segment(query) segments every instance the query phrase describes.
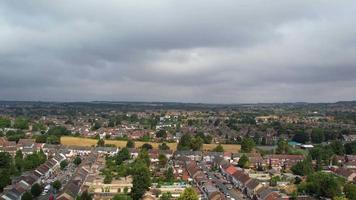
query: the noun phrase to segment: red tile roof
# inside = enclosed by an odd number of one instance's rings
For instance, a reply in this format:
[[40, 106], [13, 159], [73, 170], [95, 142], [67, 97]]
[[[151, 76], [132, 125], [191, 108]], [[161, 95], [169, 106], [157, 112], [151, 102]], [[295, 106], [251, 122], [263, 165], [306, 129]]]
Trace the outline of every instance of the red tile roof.
[[232, 165], [229, 166], [229, 167], [224, 170], [229, 174], [232, 175], [237, 171], [236, 167], [235, 167]]

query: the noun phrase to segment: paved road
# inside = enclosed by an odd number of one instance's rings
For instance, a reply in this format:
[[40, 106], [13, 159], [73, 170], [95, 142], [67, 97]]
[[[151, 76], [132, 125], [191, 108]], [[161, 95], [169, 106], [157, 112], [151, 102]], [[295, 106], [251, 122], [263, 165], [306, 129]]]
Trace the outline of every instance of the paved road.
[[[45, 186], [52, 183], [53, 181], [58, 180], [61, 182], [63, 188], [66, 185], [74, 173], [76, 169], [76, 166], [69, 160], [67, 160], [69, 163], [65, 170], [60, 170], [58, 171], [46, 180], [43, 182], [45, 182], [44, 186]], [[39, 195], [41, 196], [37, 197], [37, 200], [48, 200], [52, 193], [53, 194], [55, 192], [52, 187], [51, 188], [48, 193], [44, 195]]]
[[243, 200], [243, 195], [238, 193], [233, 189], [229, 190], [221, 181], [221, 180], [216, 177], [214, 173], [209, 170], [205, 165], [202, 165], [203, 169], [203, 170], [207, 171], [208, 176], [213, 179], [216, 185], [222, 192], [225, 196], [229, 195], [230, 197], [235, 199], [236, 200]]
[[245, 199], [249, 199], [237, 189], [236, 188], [232, 188], [234, 189], [229, 190], [230, 194], [234, 194], [232, 195], [239, 198], [235, 198], [236, 200], [241, 199], [239, 200]]

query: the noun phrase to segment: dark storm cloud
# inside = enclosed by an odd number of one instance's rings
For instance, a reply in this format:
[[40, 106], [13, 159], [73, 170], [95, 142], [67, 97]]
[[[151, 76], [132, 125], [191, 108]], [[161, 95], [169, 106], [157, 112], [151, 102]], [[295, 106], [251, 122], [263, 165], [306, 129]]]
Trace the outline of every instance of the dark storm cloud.
[[355, 100], [356, 82], [356, 25], [353, 19], [356, 12], [356, 3], [349, 1], [286, 1], [282, 0], [264, 1], [260, 0], [238, 1], [233, 0], [223, 1], [133, 1], [58, 1], [1, 1], [0, 6], [0, 99], [31, 100], [128, 100], [210, 102], [225, 103], [254, 102], [317, 101]]

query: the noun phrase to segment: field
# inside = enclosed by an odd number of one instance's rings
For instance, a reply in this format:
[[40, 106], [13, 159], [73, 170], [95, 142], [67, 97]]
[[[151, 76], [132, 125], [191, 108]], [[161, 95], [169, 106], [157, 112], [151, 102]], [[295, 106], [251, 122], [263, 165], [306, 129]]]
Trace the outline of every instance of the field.
[[[82, 146], [94, 146], [98, 143], [96, 139], [84, 138], [76, 137], [64, 136], [62, 137], [61, 138], [61, 144], [65, 145]], [[240, 145], [227, 144], [223, 144], [224, 150], [228, 152], [239, 152], [240, 148]], [[121, 148], [126, 146], [126, 141], [112, 140], [105, 140], [106, 145], [107, 144], [113, 144]], [[152, 145], [154, 149], [155, 148], [158, 148], [159, 143], [147, 142], [135, 141], [135, 146], [138, 147], [142, 146], [144, 143], [148, 143]], [[212, 150], [213, 149], [218, 145], [216, 144], [204, 144], [203, 146], [203, 150], [208, 151]], [[176, 150], [177, 146], [177, 143], [167, 143], [167, 144], [172, 150]]]

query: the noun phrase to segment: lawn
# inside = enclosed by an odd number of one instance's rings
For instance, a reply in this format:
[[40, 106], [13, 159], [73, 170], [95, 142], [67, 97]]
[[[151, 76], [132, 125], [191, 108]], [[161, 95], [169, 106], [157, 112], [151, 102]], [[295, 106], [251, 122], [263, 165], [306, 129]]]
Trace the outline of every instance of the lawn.
[[[62, 136], [61, 139], [61, 144], [65, 145], [82, 146], [94, 146], [96, 145], [98, 140], [89, 138], [85, 138], [66, 136]], [[240, 145], [227, 144], [223, 144], [224, 150], [228, 152], [239, 152], [240, 150]], [[126, 141], [116, 140], [105, 140], [106, 145], [107, 144], [113, 144], [121, 148], [126, 146]], [[152, 145], [154, 149], [155, 148], [158, 148], [159, 143], [147, 142], [135, 141], [135, 146], [138, 147], [142, 146], [144, 143], [148, 143]], [[211, 151], [213, 149], [218, 145], [216, 144], [204, 144], [203, 146], [203, 150], [207, 151]], [[167, 144], [172, 150], [176, 150], [177, 146], [177, 143], [167, 143]]]

